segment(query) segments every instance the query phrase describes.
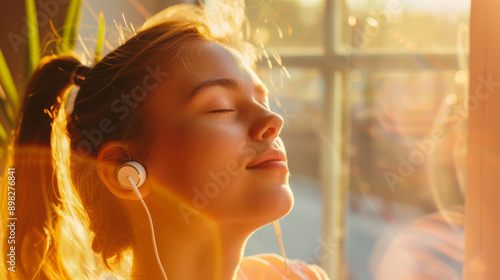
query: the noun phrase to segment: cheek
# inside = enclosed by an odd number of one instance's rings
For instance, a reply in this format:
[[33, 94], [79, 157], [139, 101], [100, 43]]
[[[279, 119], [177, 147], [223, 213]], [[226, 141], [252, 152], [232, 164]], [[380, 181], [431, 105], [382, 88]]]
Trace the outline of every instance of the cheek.
[[158, 138], [155, 139], [157, 148], [151, 152], [152, 158], [151, 163], [164, 184], [167, 187], [173, 188], [175, 192], [179, 194], [188, 201], [192, 201], [197, 192], [195, 189], [202, 190], [208, 184], [213, 181], [213, 175], [233, 164], [236, 161], [240, 167], [245, 155], [237, 151], [239, 143], [244, 142], [246, 133], [242, 127], [231, 125], [215, 124], [196, 122], [188, 123], [180, 123], [174, 128], [166, 129], [162, 130], [170, 133], [159, 133]]
[[[179, 146], [181, 153], [179, 156], [184, 157], [185, 164], [197, 170], [204, 171], [215, 171], [225, 167], [228, 162], [234, 160], [241, 161], [243, 155], [238, 152], [238, 144], [246, 140], [244, 131], [241, 127], [236, 125], [212, 124], [201, 123], [196, 125], [192, 125], [184, 134], [184, 139], [180, 140], [177, 146]], [[205, 174], [199, 174], [203, 176]]]

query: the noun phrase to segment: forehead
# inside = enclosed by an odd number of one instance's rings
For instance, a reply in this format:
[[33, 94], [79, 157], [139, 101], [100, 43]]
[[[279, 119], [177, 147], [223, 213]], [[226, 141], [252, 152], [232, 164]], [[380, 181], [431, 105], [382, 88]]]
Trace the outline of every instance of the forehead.
[[235, 80], [241, 88], [252, 91], [256, 88], [262, 88], [266, 91], [265, 87], [254, 71], [234, 54], [218, 43], [204, 40], [197, 40], [192, 42], [186, 43], [181, 54], [169, 68], [169, 75], [160, 84], [157, 89], [153, 89], [152, 106], [160, 104], [163, 106], [177, 106], [186, 102], [190, 98], [190, 93], [203, 83], [212, 80]]
[[211, 79], [224, 78], [237, 80], [243, 83], [248, 83], [253, 85], [257, 84], [261, 85], [262, 83], [258, 77], [248, 64], [244, 63], [236, 53], [218, 43], [209, 41], [200, 41], [198, 40], [187, 45], [183, 54], [179, 59], [181, 64], [180, 70], [184, 77], [189, 80], [201, 82], [205, 79]]

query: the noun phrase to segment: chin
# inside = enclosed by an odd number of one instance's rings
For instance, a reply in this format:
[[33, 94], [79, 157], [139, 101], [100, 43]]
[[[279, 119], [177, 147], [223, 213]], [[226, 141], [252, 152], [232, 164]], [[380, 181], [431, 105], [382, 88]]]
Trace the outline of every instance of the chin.
[[283, 186], [287, 189], [285, 189], [285, 194], [283, 198], [281, 199], [280, 206], [282, 214], [281, 216], [277, 218], [277, 219], [281, 218], [285, 216], [292, 210], [294, 203], [294, 198], [293, 193], [291, 190], [290, 186], [288, 184]]
[[293, 207], [294, 203], [294, 199], [293, 194], [288, 183], [277, 183], [279, 184], [267, 185], [268, 186], [261, 185], [258, 191], [245, 197], [242, 203], [239, 203], [239, 210], [229, 215], [232, 217], [225, 221], [232, 222], [236, 222], [245, 227], [249, 227], [252, 231], [257, 229], [265, 225], [273, 222], [287, 215]]
[[261, 226], [265, 225], [281, 218], [285, 216], [290, 212], [293, 207], [294, 203], [294, 199], [293, 194], [288, 184], [283, 184], [275, 189], [275, 192], [273, 192], [273, 195], [265, 199], [261, 205], [261, 208], [255, 209], [255, 213], [261, 218]]

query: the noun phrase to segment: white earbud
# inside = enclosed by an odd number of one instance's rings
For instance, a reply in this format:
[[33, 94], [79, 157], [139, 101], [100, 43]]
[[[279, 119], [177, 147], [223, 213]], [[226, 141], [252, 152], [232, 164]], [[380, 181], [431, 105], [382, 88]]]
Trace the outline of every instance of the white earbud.
[[138, 162], [134, 161], [128, 161], [121, 165], [117, 170], [117, 179], [122, 187], [132, 190], [133, 186], [127, 177], [131, 178], [134, 184], [134, 186], [138, 188], [143, 185], [146, 179], [146, 171], [144, 167]]
[[163, 276], [165, 280], [168, 280], [164, 269], [159, 257], [155, 236], [153, 223], [150, 212], [142, 197], [142, 195], [139, 191], [138, 188], [143, 185], [146, 179], [146, 171], [144, 167], [139, 162], [133, 161], [128, 161], [123, 164], [118, 168], [116, 173], [117, 179], [122, 187], [126, 189], [133, 190], [136, 195], [140, 201], [146, 212], [150, 224], [151, 230], [151, 235], [155, 252], [155, 256], [158, 264], [161, 270]]

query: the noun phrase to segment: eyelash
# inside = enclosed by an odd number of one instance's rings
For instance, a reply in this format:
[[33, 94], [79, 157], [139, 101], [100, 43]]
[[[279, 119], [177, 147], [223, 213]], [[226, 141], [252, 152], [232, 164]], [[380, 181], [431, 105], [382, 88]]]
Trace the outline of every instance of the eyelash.
[[[237, 111], [233, 109], [221, 109], [217, 110], [214, 110], [209, 112], [209, 113], [214, 114], [228, 114], [232, 112], [233, 112]], [[264, 103], [263, 105], [267, 110], [271, 111], [271, 110], [268, 106], [268, 105]]]
[[232, 109], [222, 109], [220, 110], [215, 110], [210, 112], [210, 113], [217, 114], [225, 114], [236, 111]]

